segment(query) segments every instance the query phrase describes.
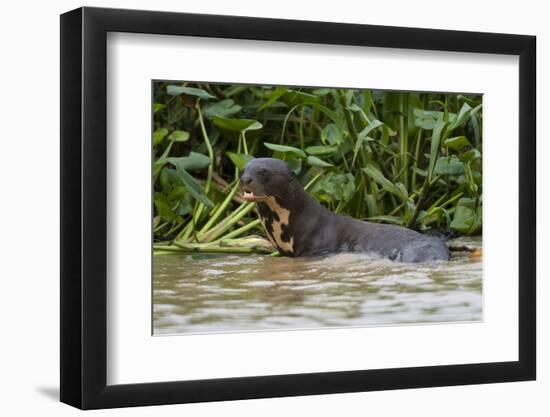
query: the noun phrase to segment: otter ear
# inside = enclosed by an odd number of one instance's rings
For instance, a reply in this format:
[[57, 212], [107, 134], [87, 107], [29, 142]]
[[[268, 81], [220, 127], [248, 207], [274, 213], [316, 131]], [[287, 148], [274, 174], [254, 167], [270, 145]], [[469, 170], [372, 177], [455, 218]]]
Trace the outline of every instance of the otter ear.
[[296, 175], [293, 171], [289, 170], [289, 182], [290, 182], [295, 179]]

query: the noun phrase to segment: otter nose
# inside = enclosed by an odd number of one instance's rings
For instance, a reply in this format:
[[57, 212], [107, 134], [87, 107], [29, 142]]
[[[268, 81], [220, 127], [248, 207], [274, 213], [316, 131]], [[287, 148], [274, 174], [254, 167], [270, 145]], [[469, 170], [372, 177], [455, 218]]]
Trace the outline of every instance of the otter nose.
[[252, 177], [249, 175], [243, 174], [240, 179], [241, 184], [244, 185], [250, 185], [250, 184], [252, 181]]

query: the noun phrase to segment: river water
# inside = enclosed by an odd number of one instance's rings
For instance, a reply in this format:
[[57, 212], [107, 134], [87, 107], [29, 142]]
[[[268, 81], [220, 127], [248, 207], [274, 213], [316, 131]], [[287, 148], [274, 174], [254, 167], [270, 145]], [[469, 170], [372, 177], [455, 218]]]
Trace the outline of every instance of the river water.
[[[153, 301], [153, 334], [181, 334], [215, 332], [304, 329], [331, 327], [482, 321], [482, 258], [472, 258], [468, 252], [453, 252], [452, 261], [421, 264], [404, 264], [360, 254], [339, 254], [322, 257], [304, 258], [273, 257], [266, 255], [234, 255], [190, 254], [154, 256]], [[463, 238], [458, 243], [481, 248], [481, 238]]]

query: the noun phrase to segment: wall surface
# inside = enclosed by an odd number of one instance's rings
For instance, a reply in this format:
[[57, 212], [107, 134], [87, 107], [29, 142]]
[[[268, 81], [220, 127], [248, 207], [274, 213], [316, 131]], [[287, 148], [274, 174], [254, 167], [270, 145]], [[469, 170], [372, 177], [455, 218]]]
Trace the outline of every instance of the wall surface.
[[[21, 1], [4, 3], [0, 19], [2, 62], [0, 66], [2, 88], [0, 104], [2, 147], [0, 179], [3, 198], [0, 210], [3, 235], [0, 268], [2, 291], [0, 314], [3, 332], [0, 347], [1, 393], [0, 411], [7, 416], [33, 414], [66, 416], [78, 414], [76, 410], [57, 402], [58, 391], [59, 217], [59, 14], [82, 5], [77, 1], [61, 0], [56, 2]], [[550, 304], [542, 302], [550, 296], [550, 269], [543, 259], [550, 249], [550, 221], [539, 214], [538, 346], [539, 352], [538, 381], [534, 382], [291, 398], [99, 411], [93, 415], [166, 416], [170, 415], [227, 416], [278, 415], [401, 415], [414, 416], [549, 415], [550, 363], [547, 356], [550, 342]], [[550, 167], [542, 157], [550, 148], [541, 138], [550, 135], [550, 130], [542, 117], [549, 109], [546, 98], [550, 98], [550, 83], [542, 75], [550, 70], [550, 33], [543, 2], [528, 0], [520, 2], [483, 2], [467, 0], [445, 3], [440, 0], [417, 2], [398, 0], [386, 2], [358, 2], [343, 0], [333, 3], [278, 0], [273, 2], [204, 0], [195, 2], [126, 0], [117, 2], [88, 0], [86, 5], [97, 6], [302, 19], [529, 34], [538, 36], [538, 65], [539, 213], [550, 210], [549, 192], [545, 186], [550, 178]]]

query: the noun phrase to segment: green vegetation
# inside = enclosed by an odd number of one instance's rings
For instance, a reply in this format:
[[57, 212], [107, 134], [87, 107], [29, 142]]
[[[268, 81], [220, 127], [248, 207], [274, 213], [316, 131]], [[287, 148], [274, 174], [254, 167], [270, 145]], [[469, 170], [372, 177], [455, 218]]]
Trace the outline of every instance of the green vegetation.
[[454, 94], [394, 92], [387, 91], [154, 82], [153, 178], [154, 184], [154, 238], [157, 254], [175, 251], [269, 252], [273, 249], [256, 235], [265, 236], [259, 221], [253, 212], [254, 204], [242, 201], [238, 193], [238, 173], [252, 157], [268, 156], [285, 160], [309, 192], [320, 202], [333, 211], [370, 221], [392, 223], [420, 230], [435, 228], [450, 229], [465, 235], [480, 234], [482, 224], [482, 125], [481, 96]]

